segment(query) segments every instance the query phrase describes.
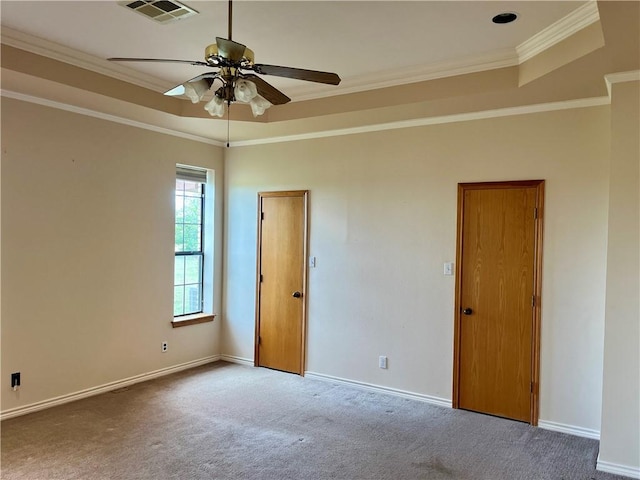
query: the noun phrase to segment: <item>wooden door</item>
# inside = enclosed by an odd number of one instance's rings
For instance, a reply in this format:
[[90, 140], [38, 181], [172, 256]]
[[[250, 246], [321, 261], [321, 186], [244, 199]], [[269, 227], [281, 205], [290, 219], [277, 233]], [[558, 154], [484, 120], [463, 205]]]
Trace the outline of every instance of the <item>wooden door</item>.
[[459, 185], [459, 202], [456, 310], [454, 369], [454, 407], [466, 409], [537, 424], [539, 349], [539, 320], [543, 181], [514, 182]]
[[289, 191], [263, 193], [259, 194], [258, 256], [255, 361], [255, 365], [303, 375], [304, 369], [306, 274], [307, 191]]

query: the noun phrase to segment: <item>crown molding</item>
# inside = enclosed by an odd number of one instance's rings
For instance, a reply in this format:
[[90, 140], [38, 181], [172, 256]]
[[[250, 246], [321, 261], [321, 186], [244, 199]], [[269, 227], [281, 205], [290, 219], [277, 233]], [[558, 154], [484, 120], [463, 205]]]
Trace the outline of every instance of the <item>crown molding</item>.
[[283, 136], [231, 142], [231, 147], [240, 147], [323, 138], [391, 130], [478, 120], [547, 112], [610, 105], [610, 98], [605, 96], [562, 101], [502, 108], [498, 109], [462, 113], [432, 117], [427, 117], [354, 127]]
[[167, 85], [152, 76], [144, 74], [129, 68], [116, 64], [95, 56], [28, 34], [3, 26], [0, 35], [1, 43], [6, 45], [69, 64], [91, 71], [162, 93], [167, 90]]
[[[344, 79], [338, 87], [322, 85], [309, 85], [291, 89], [286, 92], [295, 101], [302, 101], [389, 87], [514, 66], [518, 65], [558, 43], [599, 20], [599, 14], [596, 0], [589, 0], [588, 2], [516, 47], [432, 64], [412, 67], [386, 72], [377, 72]], [[50, 41], [9, 28], [3, 27], [1, 34], [1, 43], [17, 48], [60, 61], [146, 88], [160, 93], [166, 91], [167, 85], [154, 77]]]
[[518, 65], [518, 57], [515, 50], [509, 48], [488, 53], [435, 63], [429, 65], [398, 69], [387, 73], [379, 72], [351, 77], [343, 80], [339, 86], [319, 88], [311, 86], [288, 90], [287, 94], [295, 101], [311, 100], [332, 95], [338, 95], [355, 93], [370, 90], [390, 87], [455, 76], [474, 73]]
[[516, 47], [516, 51], [519, 59], [520, 64], [539, 54], [558, 43], [599, 20], [599, 12], [596, 0], [589, 0], [589, 1], [564, 17], [536, 34]]
[[[416, 127], [495, 118], [562, 110], [609, 105], [611, 100], [609, 96], [604, 96], [565, 101], [527, 105], [482, 111], [413, 119], [348, 128], [321, 131], [309, 133], [230, 142], [230, 147], [239, 147], [323, 138]], [[119, 116], [104, 113], [93, 110], [12, 91], [0, 89], [0, 96], [45, 106], [148, 130], [221, 147], [228, 146], [224, 142], [129, 119]]]
[[223, 142], [212, 139], [151, 124], [130, 119], [123, 117], [65, 103], [34, 96], [0, 88], [0, 97], [9, 98], [75, 113], [130, 126], [194, 141], [220, 147], [226, 146], [226, 142]]
[[[495, 69], [517, 65], [519, 60], [514, 49], [506, 49], [423, 66], [411, 67], [390, 72], [360, 75], [342, 81], [340, 86], [309, 85], [286, 91], [294, 101], [308, 100], [337, 95], [355, 93], [368, 90], [395, 86]], [[167, 90], [167, 85], [160, 82], [154, 77], [53, 42], [3, 26], [1, 34], [1, 43], [23, 50], [105, 75], [162, 93]]]
[[308, 100], [320, 98], [330, 95], [337, 95], [355, 93], [367, 90], [383, 88], [460, 75], [519, 65], [548, 49], [599, 20], [599, 12], [596, 0], [589, 0], [585, 4], [536, 34], [513, 49], [507, 49], [413, 68], [403, 69], [399, 73], [391, 72], [387, 74], [362, 75], [344, 80], [339, 87], [330, 90], [326, 87], [322, 88], [304, 87], [288, 91], [289, 96], [296, 101]]
[[623, 83], [627, 82], [640, 81], [640, 70], [635, 70], [633, 71], [621, 72], [609, 74], [605, 75], [605, 81], [608, 93], [609, 98], [611, 98], [612, 85], [618, 83]]

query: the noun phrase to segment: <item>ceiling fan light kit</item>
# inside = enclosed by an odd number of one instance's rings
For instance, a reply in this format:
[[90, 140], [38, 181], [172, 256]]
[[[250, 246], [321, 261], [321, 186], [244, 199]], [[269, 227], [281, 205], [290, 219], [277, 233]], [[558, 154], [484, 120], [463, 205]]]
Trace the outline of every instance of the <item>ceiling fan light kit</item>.
[[258, 95], [252, 99], [249, 103], [254, 117], [264, 114], [265, 110], [271, 106], [271, 103], [266, 100]]
[[224, 114], [224, 107], [225, 101], [219, 97], [214, 95], [212, 99], [204, 105], [204, 109], [212, 116], [222, 117]]
[[182, 85], [183, 94], [189, 98], [193, 104], [199, 103], [210, 87], [210, 85], [205, 79], [194, 82], [188, 82]]
[[[256, 85], [251, 81], [240, 79], [235, 82], [232, 89], [230, 84], [220, 87], [211, 100], [204, 105], [204, 108], [211, 116], [224, 117], [224, 105], [234, 101], [249, 104], [252, 110], [253, 116], [256, 117], [263, 114], [272, 104], [258, 94]], [[194, 104], [200, 102], [211, 86], [204, 80], [199, 80], [195, 82], [188, 82], [184, 84], [184, 94], [189, 97]], [[226, 92], [233, 92], [230, 99], [226, 98], [230, 95]]]
[[271, 106], [288, 103], [291, 99], [254, 73], [245, 73], [243, 69], [262, 75], [269, 75], [327, 84], [338, 85], [342, 79], [335, 73], [264, 64], [255, 64], [254, 52], [244, 45], [231, 40], [232, 22], [232, 0], [228, 3], [229, 39], [217, 37], [216, 43], [205, 47], [205, 61], [178, 60], [172, 59], [133, 58], [114, 57], [107, 60], [123, 62], [152, 62], [179, 63], [218, 69], [200, 75], [165, 92], [169, 96], [187, 96], [194, 104], [200, 102], [217, 80], [222, 84], [215, 92], [212, 99], [205, 104], [204, 108], [211, 116], [224, 117], [224, 104], [231, 105], [234, 101], [250, 105], [254, 117], [261, 115]]
[[246, 80], [238, 80], [235, 85], [234, 92], [236, 100], [246, 103], [250, 102], [257, 94], [257, 89], [254, 83], [250, 82]]

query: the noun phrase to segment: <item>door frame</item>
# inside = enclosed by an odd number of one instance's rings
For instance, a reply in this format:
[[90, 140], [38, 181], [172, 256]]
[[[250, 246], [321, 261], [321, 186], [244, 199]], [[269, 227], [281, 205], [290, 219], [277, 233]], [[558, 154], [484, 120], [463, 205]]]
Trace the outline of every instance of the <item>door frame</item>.
[[303, 267], [302, 289], [301, 348], [300, 368], [299, 375], [304, 376], [306, 361], [307, 312], [307, 275], [308, 267], [307, 263], [308, 255], [308, 202], [309, 190], [289, 190], [284, 191], [258, 192], [257, 213], [257, 240], [256, 273], [255, 319], [254, 354], [254, 366], [259, 367], [259, 344], [260, 322], [260, 306], [261, 284], [260, 277], [261, 273], [262, 233], [262, 202], [263, 198], [274, 197], [303, 197], [303, 257], [302, 261]]
[[534, 277], [533, 282], [534, 294], [534, 305], [532, 311], [532, 326], [531, 373], [532, 382], [530, 406], [530, 423], [533, 427], [538, 425], [539, 407], [540, 348], [542, 292], [542, 257], [544, 206], [544, 180], [525, 180], [520, 181], [483, 182], [473, 183], [458, 183], [457, 237], [456, 242], [456, 278], [455, 289], [454, 334], [453, 383], [452, 408], [459, 408], [459, 395], [461, 340], [461, 327], [462, 317], [461, 313], [462, 265], [462, 242], [464, 231], [464, 202], [465, 192], [469, 190], [521, 188], [526, 187], [536, 187], [536, 211], [534, 232]]

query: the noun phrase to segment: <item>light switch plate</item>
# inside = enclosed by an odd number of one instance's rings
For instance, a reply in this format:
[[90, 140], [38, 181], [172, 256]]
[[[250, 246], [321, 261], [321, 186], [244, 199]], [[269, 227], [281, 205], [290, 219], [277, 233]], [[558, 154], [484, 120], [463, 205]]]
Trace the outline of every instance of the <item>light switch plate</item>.
[[379, 356], [379, 368], [383, 369], [387, 369], [387, 357], [385, 356]]
[[444, 265], [444, 275], [447, 276], [452, 276], [453, 274], [453, 262], [445, 262]]

